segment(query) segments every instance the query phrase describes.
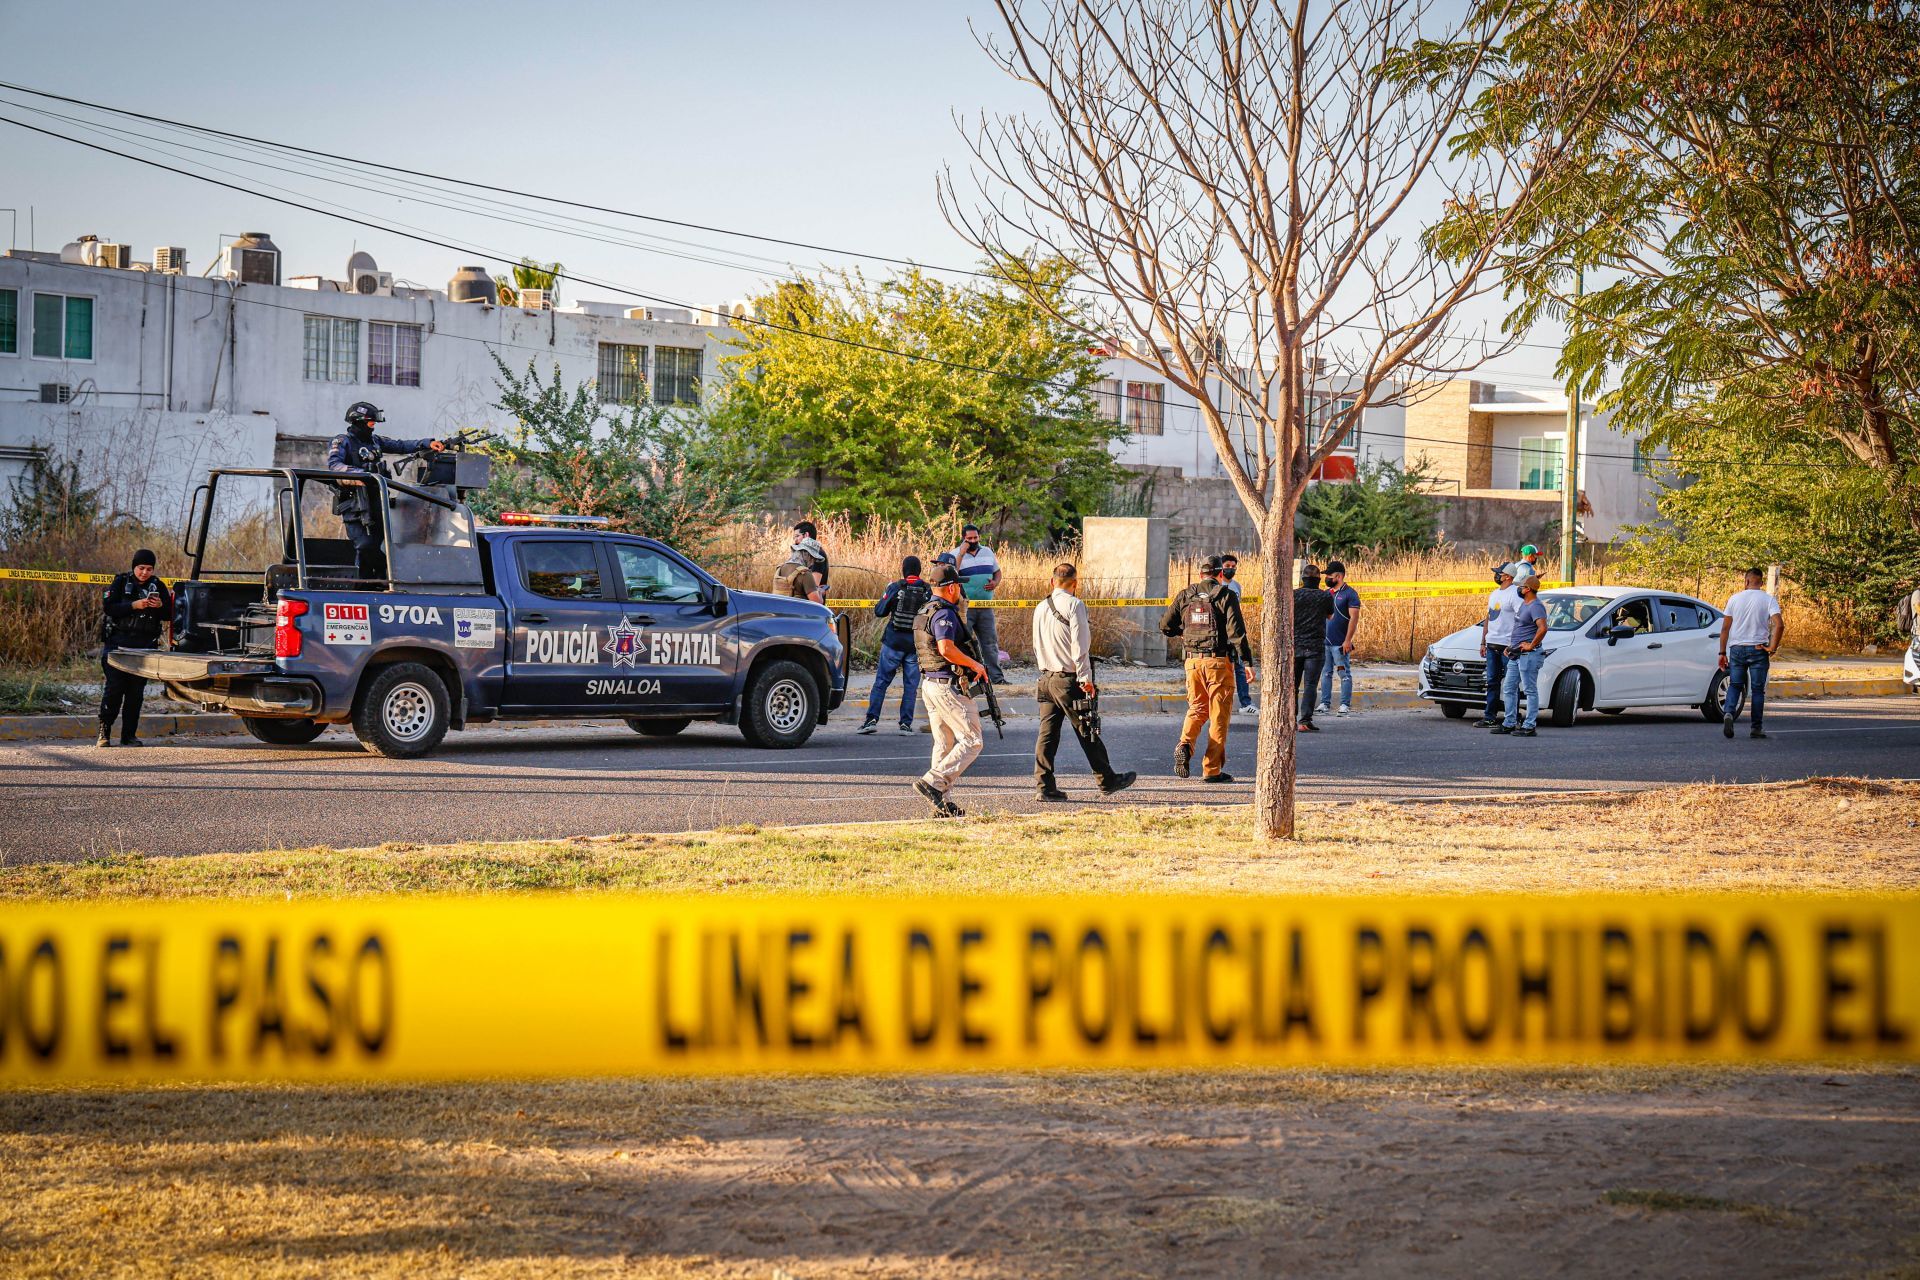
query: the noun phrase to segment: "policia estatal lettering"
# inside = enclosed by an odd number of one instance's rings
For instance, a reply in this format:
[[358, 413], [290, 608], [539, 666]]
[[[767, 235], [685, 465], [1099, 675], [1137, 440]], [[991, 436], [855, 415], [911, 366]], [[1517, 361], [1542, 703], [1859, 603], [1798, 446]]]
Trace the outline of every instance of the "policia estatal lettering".
[[108, 655], [119, 649], [157, 649], [160, 644], [164, 625], [172, 618], [173, 599], [166, 585], [157, 577], [155, 552], [142, 548], [133, 555], [130, 571], [117, 575], [103, 593], [102, 646], [103, 693], [99, 711], [100, 726], [95, 746], [111, 747], [114, 721], [120, 720], [120, 746], [144, 746], [136, 733], [147, 680], [113, 668]]
[[[408, 454], [427, 448], [438, 453], [445, 447], [440, 439], [394, 439], [374, 434], [374, 424], [385, 420], [382, 410], [368, 402], [356, 402], [346, 412], [347, 431], [333, 438], [328, 452], [328, 469], [335, 472], [385, 474], [384, 454]], [[387, 564], [381, 549], [384, 521], [375, 497], [376, 488], [358, 479], [341, 478], [333, 504], [333, 512], [341, 517], [356, 554], [357, 575], [364, 580], [384, 580]]]
[[1226, 741], [1235, 695], [1234, 658], [1240, 658], [1250, 684], [1259, 680], [1238, 598], [1220, 579], [1223, 558], [1213, 555], [1202, 566], [1203, 579], [1182, 590], [1171, 602], [1160, 624], [1163, 635], [1183, 640], [1189, 705], [1173, 760], [1176, 777], [1188, 778], [1193, 747], [1203, 725], [1209, 735], [1203, 759], [1203, 782], [1231, 783], [1234, 779], [1224, 772]]

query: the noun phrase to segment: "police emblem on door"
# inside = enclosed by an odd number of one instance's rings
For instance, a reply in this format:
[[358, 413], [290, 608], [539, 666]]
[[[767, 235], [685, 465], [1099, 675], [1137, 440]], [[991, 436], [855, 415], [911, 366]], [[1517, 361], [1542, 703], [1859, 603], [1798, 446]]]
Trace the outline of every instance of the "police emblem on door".
[[607, 626], [610, 638], [611, 659], [614, 666], [635, 666], [639, 655], [639, 631], [624, 616], [618, 623]]

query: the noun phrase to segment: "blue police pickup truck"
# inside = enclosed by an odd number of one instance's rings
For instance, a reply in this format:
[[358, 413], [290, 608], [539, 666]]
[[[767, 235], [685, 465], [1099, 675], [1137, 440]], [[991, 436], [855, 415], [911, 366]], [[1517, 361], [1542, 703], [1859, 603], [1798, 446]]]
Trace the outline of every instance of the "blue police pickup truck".
[[[414, 758], [434, 751], [448, 730], [499, 720], [612, 719], [648, 736], [670, 737], [698, 719], [733, 724], [756, 747], [798, 748], [845, 698], [850, 651], [846, 620], [807, 600], [730, 590], [694, 563], [658, 541], [540, 516], [491, 526], [479, 525], [462, 495], [486, 482], [483, 455], [421, 456], [413, 483], [365, 472], [385, 577], [372, 578], [330, 510], [341, 490], [339, 473], [311, 469], [215, 470], [195, 494], [187, 535], [192, 577], [177, 584], [171, 648], [154, 651], [117, 650], [109, 659], [122, 670], [163, 682], [174, 697], [237, 714], [255, 738], [280, 746], [310, 743], [330, 725], [350, 725], [367, 750], [390, 758]], [[214, 560], [253, 561], [218, 569]]]

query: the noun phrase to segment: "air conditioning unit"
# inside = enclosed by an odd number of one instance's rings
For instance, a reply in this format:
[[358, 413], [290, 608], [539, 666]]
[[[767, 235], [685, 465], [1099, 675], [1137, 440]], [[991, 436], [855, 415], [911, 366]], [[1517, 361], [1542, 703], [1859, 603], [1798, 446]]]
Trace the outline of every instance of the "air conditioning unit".
[[224, 251], [225, 263], [224, 277], [245, 284], [278, 285], [279, 281], [279, 254], [277, 249], [261, 249], [231, 245]]
[[123, 270], [131, 268], [133, 260], [132, 246], [121, 243], [101, 243], [95, 245], [95, 265]]
[[153, 265], [155, 271], [178, 274], [184, 273], [187, 266], [186, 251], [180, 247], [158, 247], [154, 250]]
[[391, 273], [374, 270], [355, 270], [351, 282], [351, 292], [368, 296], [393, 296], [393, 277]]
[[518, 307], [524, 310], [553, 310], [554, 300], [552, 292], [544, 289], [530, 288], [518, 290]]
[[39, 387], [39, 402], [45, 404], [66, 404], [71, 400], [72, 388], [70, 384], [52, 383], [41, 383]]

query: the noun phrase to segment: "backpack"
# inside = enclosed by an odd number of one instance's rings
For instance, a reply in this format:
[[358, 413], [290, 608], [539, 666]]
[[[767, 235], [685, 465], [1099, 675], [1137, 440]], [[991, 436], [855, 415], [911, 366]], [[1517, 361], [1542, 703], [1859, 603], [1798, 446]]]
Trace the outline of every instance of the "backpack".
[[932, 598], [932, 590], [924, 581], [910, 583], [903, 580], [896, 594], [888, 617], [887, 628], [891, 632], [910, 633], [914, 630], [914, 619]]
[[1194, 590], [1182, 606], [1180, 635], [1187, 652], [1192, 654], [1211, 655], [1216, 653], [1224, 639], [1224, 622], [1216, 591]]
[[808, 561], [802, 556], [797, 556], [781, 564], [775, 569], [773, 594], [805, 599], [817, 588], [817, 581]]

